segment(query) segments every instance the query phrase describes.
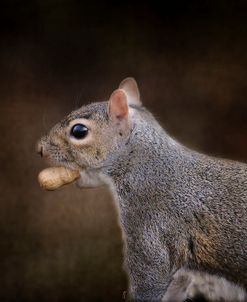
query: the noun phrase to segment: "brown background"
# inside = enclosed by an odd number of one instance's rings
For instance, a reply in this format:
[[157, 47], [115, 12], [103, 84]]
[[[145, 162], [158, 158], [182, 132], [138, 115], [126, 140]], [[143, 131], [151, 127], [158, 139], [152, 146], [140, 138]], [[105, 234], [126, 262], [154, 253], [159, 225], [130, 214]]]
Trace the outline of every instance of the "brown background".
[[0, 2], [0, 62], [1, 66], [0, 83], [0, 158], [1, 162], [0, 193], [0, 301], [121, 301], [121, 295], [127, 284], [126, 278], [121, 268], [122, 258], [122, 247], [115, 209], [109, 192], [102, 190], [87, 190], [81, 191], [72, 185], [52, 193], [43, 192], [36, 182], [37, 174], [45, 165], [34, 152], [36, 140], [52, 125], [73, 109], [87, 102], [106, 99], [124, 77], [132, 75], [138, 80], [144, 102], [171, 134], [186, 145], [209, 154], [247, 161], [247, 100], [247, 7], [244, 1], [188, 1], [158, 4], [154, 2], [124, 2], [120, 4], [91, 1], [87, 3], [74, 0], [35, 0], [23, 1], [11, 0]]

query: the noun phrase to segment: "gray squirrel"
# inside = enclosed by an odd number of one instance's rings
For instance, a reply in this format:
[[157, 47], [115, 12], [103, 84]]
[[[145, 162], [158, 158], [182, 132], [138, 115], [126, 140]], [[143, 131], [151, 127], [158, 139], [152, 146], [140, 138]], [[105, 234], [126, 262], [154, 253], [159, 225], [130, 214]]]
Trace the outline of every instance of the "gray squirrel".
[[[133, 78], [127, 78], [120, 83], [119, 88], [113, 92], [108, 101], [93, 103], [74, 111], [53, 127], [47, 135], [41, 138], [38, 147], [39, 153], [48, 160], [50, 164], [80, 170], [80, 178], [76, 181], [80, 187], [93, 187], [106, 184], [111, 188], [115, 198], [123, 234], [125, 257], [125, 267], [129, 276], [128, 298], [134, 301], [169, 301], [180, 302], [189, 297], [189, 291], [195, 291], [196, 283], [206, 284], [210, 280], [219, 281], [219, 287], [229, 287], [233, 297], [223, 290], [221, 292], [223, 301], [247, 301], [245, 290], [247, 285], [247, 165], [239, 162], [210, 157], [189, 149], [170, 137], [148, 110], [143, 107], [137, 85]], [[222, 278], [210, 277], [211, 273]]]

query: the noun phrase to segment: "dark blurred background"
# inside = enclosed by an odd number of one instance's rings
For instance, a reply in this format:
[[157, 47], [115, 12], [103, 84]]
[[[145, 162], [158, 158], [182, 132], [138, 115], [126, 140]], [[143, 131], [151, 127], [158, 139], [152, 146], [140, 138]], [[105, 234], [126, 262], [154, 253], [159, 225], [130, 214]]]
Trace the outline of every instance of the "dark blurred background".
[[37, 174], [46, 165], [35, 153], [35, 143], [45, 131], [70, 111], [87, 102], [106, 99], [124, 77], [133, 75], [139, 83], [143, 101], [162, 123], [169, 133], [188, 146], [206, 153], [243, 161], [247, 160], [247, 9], [246, 1], [163, 1], [163, 3], [142, 1], [105, 2], [70, 0], [8, 0], [0, 2], [0, 113], [0, 157], [1, 163], [0, 186], [0, 301], [8, 302], [13, 301], [121, 301], [122, 292], [127, 288], [127, 280], [122, 268], [122, 246], [116, 211], [110, 193], [102, 189], [82, 191], [71, 185], [51, 193], [42, 191], [37, 184]]

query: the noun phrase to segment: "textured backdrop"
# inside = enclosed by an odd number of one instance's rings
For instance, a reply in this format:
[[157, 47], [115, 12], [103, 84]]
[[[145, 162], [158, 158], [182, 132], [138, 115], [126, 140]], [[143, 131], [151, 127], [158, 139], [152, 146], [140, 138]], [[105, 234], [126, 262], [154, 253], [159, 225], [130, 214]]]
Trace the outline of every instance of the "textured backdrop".
[[7, 0], [0, 3], [0, 113], [0, 159], [1, 163], [0, 186], [0, 301], [58, 301], [121, 301], [122, 291], [126, 289], [127, 280], [122, 269], [122, 247], [116, 212], [110, 193], [105, 190], [80, 190], [72, 185], [51, 193], [42, 191], [37, 184], [37, 174], [46, 165], [35, 153], [35, 143], [46, 130], [71, 110], [90, 101], [105, 100], [125, 76], [134, 76], [139, 83], [143, 101], [172, 135], [188, 146], [209, 154], [247, 161], [247, 149], [247, 6], [244, 1], [203, 1], [187, 1], [181, 4], [178, 0], [169, 5], [144, 2], [102, 3], [71, 0], [35, 0], [19, 1]]

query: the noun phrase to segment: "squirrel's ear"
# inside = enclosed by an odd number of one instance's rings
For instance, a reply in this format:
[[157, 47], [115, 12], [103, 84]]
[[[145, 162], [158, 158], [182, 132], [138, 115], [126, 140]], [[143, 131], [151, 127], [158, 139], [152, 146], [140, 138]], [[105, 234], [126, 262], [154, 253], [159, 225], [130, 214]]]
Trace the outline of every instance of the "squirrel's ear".
[[142, 104], [140, 100], [140, 95], [139, 91], [138, 86], [134, 78], [130, 77], [129, 77], [127, 78], [126, 78], [120, 83], [119, 88], [124, 90], [126, 92], [127, 96], [128, 102], [130, 105], [141, 106]]
[[124, 90], [120, 89], [116, 89], [112, 94], [109, 101], [108, 113], [110, 117], [114, 120], [120, 121], [124, 120], [128, 118], [128, 105], [127, 96]]

